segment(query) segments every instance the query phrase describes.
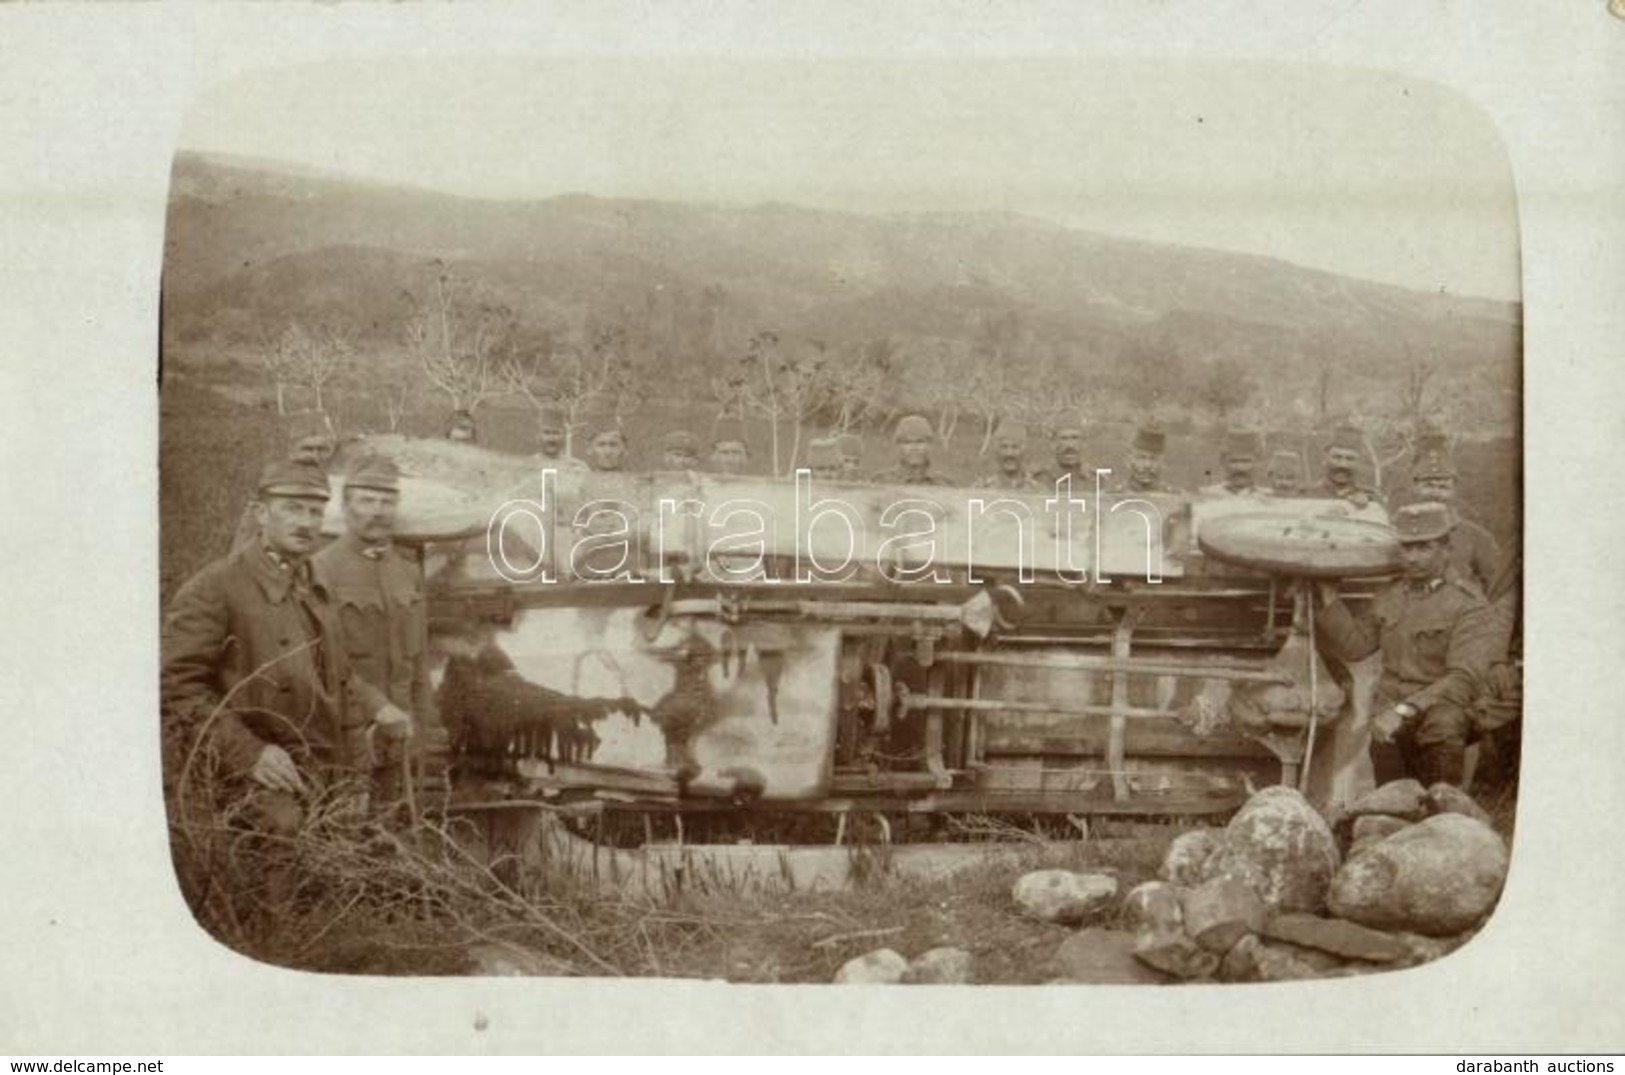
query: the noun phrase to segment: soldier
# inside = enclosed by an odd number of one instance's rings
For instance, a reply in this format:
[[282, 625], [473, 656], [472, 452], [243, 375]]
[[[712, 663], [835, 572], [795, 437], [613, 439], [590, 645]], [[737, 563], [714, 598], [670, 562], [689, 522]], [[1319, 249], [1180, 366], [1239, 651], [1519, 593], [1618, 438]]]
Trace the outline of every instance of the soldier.
[[824, 481], [832, 481], [841, 479], [842, 462], [837, 439], [833, 438], [814, 439], [809, 443], [807, 460], [805, 465], [815, 480]]
[[468, 409], [459, 408], [453, 411], [448, 419], [445, 431], [445, 438], [449, 440], [474, 444], [478, 442], [476, 422], [472, 414]]
[[1082, 454], [1084, 439], [1083, 423], [1076, 421], [1066, 421], [1055, 430], [1053, 444], [1056, 467], [1042, 472], [1034, 476], [1043, 488], [1053, 488], [1056, 482], [1064, 476], [1070, 476], [1075, 487], [1079, 489], [1093, 489], [1094, 472], [1084, 466]]
[[1486, 528], [1465, 517], [1456, 500], [1457, 470], [1448, 448], [1442, 439], [1424, 441], [1419, 448], [1412, 472], [1412, 492], [1416, 502], [1434, 502], [1448, 505], [1456, 522], [1451, 538], [1451, 565], [1462, 577], [1472, 579], [1488, 594], [1495, 585], [1504, 563], [1497, 540]]
[[1034, 490], [1043, 488], [1026, 467], [1025, 458], [1027, 435], [1025, 427], [1015, 422], [1004, 422], [999, 425], [993, 443], [999, 466], [997, 470], [979, 479], [976, 484], [980, 487], [1016, 490]]
[[543, 468], [562, 473], [588, 469], [585, 463], [565, 453], [568, 437], [566, 416], [560, 408], [547, 406], [538, 411], [537, 430], [540, 462]]
[[1161, 427], [1153, 424], [1146, 424], [1137, 429], [1130, 447], [1127, 474], [1116, 481], [1113, 492], [1122, 493], [1174, 493], [1179, 491], [1163, 480], [1162, 473], [1167, 434]]
[[589, 444], [587, 461], [590, 469], [596, 472], [617, 472], [623, 469], [626, 450], [625, 438], [618, 425], [609, 425], [596, 430]]
[[897, 449], [897, 465], [872, 476], [871, 481], [884, 484], [918, 484], [944, 486], [955, 484], [952, 480], [932, 470], [930, 455], [934, 434], [929, 420], [920, 414], [908, 414], [900, 420], [894, 432], [893, 439]]
[[720, 417], [714, 424], [711, 439], [711, 452], [708, 462], [709, 469], [715, 473], [731, 475], [743, 474], [748, 464], [749, 456], [743, 420], [731, 417]]
[[1204, 487], [1201, 491], [1205, 494], [1226, 495], [1249, 495], [1261, 492], [1256, 482], [1256, 467], [1263, 450], [1262, 438], [1258, 432], [1247, 430], [1230, 430], [1226, 435], [1221, 455], [1221, 461], [1225, 474], [1224, 481]]
[[[1323, 604], [1317, 627], [1328, 653], [1344, 661], [1359, 661], [1381, 650], [1384, 668], [1377, 689], [1377, 703], [1383, 707], [1372, 719], [1372, 734], [1378, 744], [1394, 744], [1406, 773], [1428, 786], [1439, 781], [1461, 785], [1472, 708], [1487, 669], [1505, 652], [1505, 631], [1478, 586], [1450, 570], [1450, 535], [1454, 523], [1447, 505], [1421, 502], [1401, 508], [1394, 514], [1403, 577], [1376, 594], [1364, 616], [1356, 617], [1338, 597], [1336, 583], [1322, 582], [1316, 588]], [[1374, 751], [1380, 784], [1393, 758]]]
[[692, 434], [681, 429], [666, 434], [663, 441], [662, 467], [669, 470], [694, 470], [699, 464], [699, 440]]
[[863, 440], [857, 433], [846, 432], [838, 435], [839, 471], [838, 477], [843, 481], [858, 482], [863, 480], [862, 468]]
[[408, 734], [412, 719], [380, 691], [351, 673], [334, 608], [324, 587], [312, 579], [308, 557], [314, 547], [329, 494], [327, 476], [316, 466], [280, 461], [265, 468], [256, 491], [261, 541], [208, 565], [181, 588], [172, 604], [162, 630], [161, 690], [167, 758], [176, 763], [201, 744], [213, 749], [232, 789], [249, 793], [254, 827], [285, 835], [297, 831], [305, 816], [301, 799], [325, 782], [369, 769], [367, 726], [374, 723], [387, 737]]
[[1304, 468], [1302, 459], [1297, 452], [1286, 450], [1277, 450], [1272, 454], [1267, 472], [1270, 494], [1278, 496], [1302, 496], [1304, 480]]
[[[418, 568], [392, 544], [399, 498], [399, 470], [392, 460], [377, 457], [358, 460], [345, 481], [342, 497], [346, 534], [311, 558], [314, 579], [327, 593], [337, 610], [343, 646], [353, 673], [383, 692], [390, 703], [411, 715], [411, 733], [443, 771], [446, 739], [435, 709], [429, 673], [427, 609]], [[380, 745], [375, 756], [374, 786], [382, 802], [391, 803], [400, 796], [404, 743], [398, 737]]]
[[[313, 465], [324, 469], [331, 463], [337, 449], [337, 440], [325, 413], [312, 411], [290, 415], [288, 421], [288, 459]], [[257, 516], [257, 496], [249, 499], [240, 515], [229, 549], [232, 553], [259, 544], [261, 527]]]
[[1364, 449], [1364, 439], [1360, 429], [1345, 424], [1337, 428], [1324, 453], [1324, 472], [1322, 480], [1307, 491], [1306, 496], [1344, 499], [1360, 509], [1372, 502], [1383, 503], [1383, 497], [1377, 489], [1358, 483], [1357, 472]]

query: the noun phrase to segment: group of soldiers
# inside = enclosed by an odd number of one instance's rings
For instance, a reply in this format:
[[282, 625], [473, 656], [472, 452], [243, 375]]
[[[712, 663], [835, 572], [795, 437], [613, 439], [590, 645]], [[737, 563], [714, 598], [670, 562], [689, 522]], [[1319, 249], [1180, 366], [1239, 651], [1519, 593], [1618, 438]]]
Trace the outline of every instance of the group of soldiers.
[[[398, 467], [389, 459], [365, 456], [348, 464], [341, 482], [343, 536], [320, 546], [335, 440], [325, 424], [294, 428], [287, 456], [265, 467], [230, 553], [189, 579], [170, 604], [163, 627], [161, 680], [168, 776], [177, 779], [203, 745], [229, 790], [247, 798], [256, 827], [281, 834], [297, 830], [316, 791], [340, 777], [359, 777], [376, 803], [399, 805], [408, 755], [444, 759], [448, 741], [430, 689], [427, 604], [418, 566], [392, 544], [400, 489]], [[1484, 693], [1509, 690], [1508, 645], [1515, 627], [1516, 575], [1485, 528], [1465, 517], [1456, 502], [1456, 468], [1443, 438], [1423, 438], [1413, 461], [1410, 502], [1393, 511], [1403, 575], [1357, 612], [1340, 598], [1334, 584], [1318, 588], [1322, 651], [1348, 662], [1383, 653], [1376, 736], [1395, 751], [1397, 770], [1428, 780], [1462, 784], [1466, 751]], [[1203, 490], [1204, 495], [1317, 496], [1363, 504], [1383, 497], [1357, 479], [1362, 443], [1357, 430], [1341, 429], [1326, 447], [1320, 481], [1306, 489], [1296, 453], [1271, 455], [1264, 486], [1256, 479], [1264, 448], [1260, 435], [1242, 430], [1227, 436], [1221, 456], [1223, 480]], [[1053, 468], [1035, 472], [1026, 467], [1026, 431], [1010, 423], [992, 438], [998, 465], [976, 487], [1043, 490], [1068, 474], [1092, 489], [1095, 473], [1083, 464], [1084, 430], [1076, 424], [1055, 430]], [[741, 474], [750, 461], [743, 423], [727, 418], [715, 424], [704, 463], [700, 439], [681, 431], [663, 440], [663, 468]], [[537, 436], [543, 462], [564, 469], [618, 470], [627, 455], [624, 435], [613, 425], [591, 433], [584, 462], [569, 457], [563, 412], [543, 412]], [[908, 415], [895, 424], [895, 463], [866, 480], [885, 484], [950, 485], [932, 466], [933, 428], [924, 416]], [[1117, 491], [1174, 492], [1161, 476], [1167, 434], [1151, 425], [1136, 431]], [[859, 481], [863, 443], [853, 434], [814, 440], [808, 461], [815, 477]], [[463, 412], [447, 424], [448, 439], [477, 441], [473, 417]]]

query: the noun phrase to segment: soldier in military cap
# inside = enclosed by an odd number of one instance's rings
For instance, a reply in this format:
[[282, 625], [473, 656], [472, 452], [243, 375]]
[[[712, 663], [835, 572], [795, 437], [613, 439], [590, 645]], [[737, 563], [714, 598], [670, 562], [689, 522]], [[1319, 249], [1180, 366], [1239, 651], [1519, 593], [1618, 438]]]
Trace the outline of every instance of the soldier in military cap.
[[463, 407], [453, 411], [447, 421], [444, 435], [447, 440], [470, 443], [477, 443], [478, 439], [476, 422], [471, 412]]
[[921, 414], [909, 414], [900, 419], [893, 435], [897, 451], [897, 465], [872, 475], [871, 481], [884, 484], [908, 484], [946, 486], [955, 484], [952, 480], [934, 471], [931, 464], [931, 450], [934, 434], [930, 421]]
[[587, 461], [590, 470], [597, 472], [617, 472], [623, 470], [626, 451], [626, 443], [625, 438], [618, 424], [611, 423], [599, 427], [593, 434], [588, 446]]
[[1149, 423], [1138, 428], [1131, 443], [1126, 474], [1117, 478], [1113, 491], [1121, 493], [1174, 493], [1180, 491], [1162, 479], [1163, 461], [1166, 448], [1166, 432], [1158, 425]]
[[733, 475], [744, 473], [749, 461], [749, 453], [743, 420], [725, 415], [715, 421], [711, 436], [711, 450], [708, 462], [708, 469], [715, 473]]
[[1043, 488], [1027, 468], [1025, 457], [1027, 434], [1025, 427], [1015, 421], [1000, 422], [993, 440], [993, 445], [998, 462], [998, 469], [978, 479], [976, 483], [979, 487], [1016, 490], [1034, 490]]
[[1226, 434], [1221, 454], [1221, 461], [1225, 474], [1223, 481], [1204, 487], [1201, 491], [1205, 494], [1224, 495], [1248, 495], [1261, 492], [1256, 481], [1256, 468], [1263, 450], [1263, 442], [1260, 434], [1250, 430], [1230, 430]]
[[1056, 482], [1065, 476], [1070, 476], [1076, 489], [1093, 489], [1094, 472], [1083, 463], [1084, 428], [1082, 422], [1074, 419], [1069, 419], [1062, 422], [1054, 431], [1053, 444], [1055, 467], [1038, 473], [1035, 478], [1042, 488], [1053, 488]]
[[1410, 775], [1425, 783], [1462, 784], [1466, 746], [1472, 727], [1472, 709], [1487, 669], [1505, 652], [1505, 631], [1478, 586], [1450, 570], [1450, 543], [1454, 521], [1447, 505], [1432, 502], [1407, 505], [1394, 514], [1403, 577], [1379, 592], [1363, 615], [1356, 616], [1338, 596], [1335, 582], [1321, 582], [1316, 589], [1323, 606], [1316, 625], [1326, 652], [1344, 661], [1359, 661], [1380, 650], [1384, 667], [1377, 691], [1378, 712], [1371, 723], [1377, 744], [1394, 744], [1404, 773], [1394, 774], [1392, 751], [1374, 750], [1379, 782], [1394, 775]]
[[179, 777], [178, 764], [202, 746], [217, 760], [230, 788], [249, 793], [251, 819], [258, 828], [280, 833], [293, 833], [303, 821], [303, 801], [324, 781], [369, 769], [367, 728], [410, 726], [410, 717], [378, 689], [352, 674], [334, 607], [324, 586], [312, 576], [308, 559], [316, 545], [329, 492], [327, 474], [312, 464], [280, 460], [264, 469], [256, 490], [259, 541], [208, 565], [180, 588], [163, 623], [161, 650], [161, 695], [169, 778]]
[[815, 480], [826, 481], [840, 480], [841, 474], [841, 459], [838, 441], [834, 438], [823, 438], [811, 441], [808, 446], [808, 453], [805, 465]]
[[1451, 545], [1451, 565], [1457, 573], [1476, 582], [1488, 593], [1496, 584], [1504, 563], [1498, 543], [1486, 528], [1465, 517], [1456, 499], [1457, 470], [1447, 443], [1440, 437], [1421, 440], [1412, 469], [1412, 492], [1415, 502], [1433, 502], [1448, 505], [1455, 521]]
[[543, 469], [550, 469], [562, 473], [586, 469], [586, 463], [566, 453], [568, 438], [568, 422], [564, 411], [558, 407], [550, 405], [542, 407], [538, 412], [537, 431], [539, 459]]
[[852, 432], [840, 433], [837, 439], [839, 458], [839, 478], [844, 481], [855, 482], [863, 480], [862, 468], [863, 440], [861, 436]]
[[1333, 437], [1323, 453], [1323, 478], [1305, 493], [1311, 497], [1344, 499], [1359, 509], [1372, 502], [1383, 503], [1383, 498], [1379, 490], [1358, 481], [1357, 475], [1365, 447], [1364, 436], [1359, 429], [1350, 425], [1343, 425], [1334, 430]]
[[[290, 415], [287, 420], [288, 459], [326, 469], [331, 462], [337, 450], [337, 440], [327, 415], [323, 412], [309, 411]], [[257, 512], [257, 496], [249, 499], [239, 517], [229, 549], [233, 552], [259, 544], [261, 529]]]
[[662, 442], [662, 468], [670, 470], [694, 470], [699, 464], [699, 441], [693, 434], [683, 430], [674, 430], [666, 434]]
[[383, 692], [391, 704], [410, 715], [410, 723], [394, 725], [375, 751], [374, 788], [382, 802], [391, 803], [402, 794], [401, 769], [405, 739], [415, 738], [423, 752], [443, 771], [446, 737], [436, 713], [429, 671], [427, 604], [418, 567], [393, 544], [400, 491], [398, 467], [391, 459], [373, 456], [356, 460], [344, 482], [342, 507], [346, 533], [311, 558], [314, 580], [327, 591], [337, 610], [343, 647], [353, 673]]
[[1302, 459], [1298, 452], [1287, 450], [1278, 450], [1272, 453], [1267, 472], [1270, 494], [1278, 496], [1302, 496], [1304, 481], [1304, 468]]

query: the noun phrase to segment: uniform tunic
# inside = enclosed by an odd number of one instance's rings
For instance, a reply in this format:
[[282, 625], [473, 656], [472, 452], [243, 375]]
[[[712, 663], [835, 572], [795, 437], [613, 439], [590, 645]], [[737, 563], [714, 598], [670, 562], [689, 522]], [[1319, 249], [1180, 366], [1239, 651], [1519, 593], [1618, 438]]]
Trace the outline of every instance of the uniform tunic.
[[913, 470], [899, 466], [873, 474], [869, 481], [878, 484], [911, 485], [954, 486], [956, 482], [930, 469]]

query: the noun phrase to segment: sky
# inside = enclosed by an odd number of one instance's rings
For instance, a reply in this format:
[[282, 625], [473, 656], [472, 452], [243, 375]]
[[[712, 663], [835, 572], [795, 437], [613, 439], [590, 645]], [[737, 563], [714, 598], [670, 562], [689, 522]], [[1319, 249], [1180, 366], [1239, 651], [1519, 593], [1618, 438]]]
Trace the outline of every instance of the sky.
[[1167, 61], [761, 61], [620, 58], [560, 61], [486, 59], [341, 62], [264, 71], [216, 87], [200, 98], [186, 121], [181, 148], [261, 158], [479, 197], [542, 198], [569, 193], [738, 204], [770, 201], [871, 213], [925, 210], [1010, 211], [1114, 235], [1253, 253], [1415, 289], [1517, 300], [1520, 294], [1516, 202], [1505, 152], [1489, 120], [1461, 96], [1427, 82], [1344, 68]]

